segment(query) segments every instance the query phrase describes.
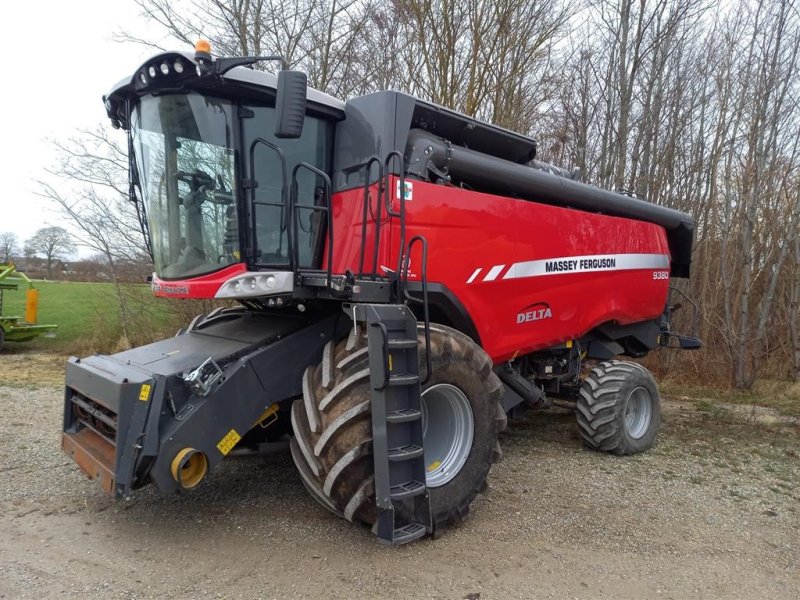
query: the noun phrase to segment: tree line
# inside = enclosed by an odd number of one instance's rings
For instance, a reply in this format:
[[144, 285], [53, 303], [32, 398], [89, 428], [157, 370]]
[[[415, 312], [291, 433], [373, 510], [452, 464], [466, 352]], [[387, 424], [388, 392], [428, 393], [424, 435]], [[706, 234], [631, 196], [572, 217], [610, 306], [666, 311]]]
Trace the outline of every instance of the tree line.
[[0, 263], [9, 263], [22, 252], [25, 258], [39, 257], [43, 259], [48, 280], [53, 278], [53, 268], [56, 262], [66, 260], [78, 250], [69, 232], [61, 226], [48, 226], [38, 229], [20, 248], [18, 236], [14, 232], [6, 231], [0, 232]]
[[[684, 369], [705, 381], [727, 381], [737, 388], [749, 388], [758, 376], [800, 379], [800, 15], [797, 0], [747, 0], [730, 4], [701, 0], [320, 0], [135, 0], [150, 26], [151, 40], [120, 32], [120, 39], [151, 45], [165, 34], [188, 45], [207, 37], [218, 55], [281, 54], [293, 67], [307, 72], [310, 85], [344, 99], [382, 89], [398, 89], [537, 138], [540, 159], [581, 171], [583, 180], [609, 189], [621, 189], [651, 201], [691, 213], [697, 221], [692, 280], [674, 282], [699, 305], [698, 332], [706, 346], [699, 353], [660, 353], [662, 369]], [[55, 174], [84, 184], [80, 199], [47, 186], [44, 190], [76, 219], [85, 219], [111, 200], [120, 217], [109, 227], [96, 218], [97, 228], [85, 233], [108, 254], [122, 234], [125, 252], [141, 251], [134, 212], [124, 201], [127, 191], [124, 154], [101, 128], [60, 144], [63, 159]], [[687, 306], [676, 325], [690, 330], [693, 318]]]

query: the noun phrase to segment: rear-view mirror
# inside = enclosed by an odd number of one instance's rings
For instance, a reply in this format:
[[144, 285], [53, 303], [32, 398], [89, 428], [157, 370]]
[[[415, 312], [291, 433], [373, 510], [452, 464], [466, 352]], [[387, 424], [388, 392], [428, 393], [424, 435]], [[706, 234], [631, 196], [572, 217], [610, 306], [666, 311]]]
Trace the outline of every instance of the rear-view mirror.
[[281, 70], [278, 75], [276, 106], [276, 120], [275, 137], [280, 138], [299, 138], [302, 133], [306, 108], [307, 80], [305, 73], [297, 71]]

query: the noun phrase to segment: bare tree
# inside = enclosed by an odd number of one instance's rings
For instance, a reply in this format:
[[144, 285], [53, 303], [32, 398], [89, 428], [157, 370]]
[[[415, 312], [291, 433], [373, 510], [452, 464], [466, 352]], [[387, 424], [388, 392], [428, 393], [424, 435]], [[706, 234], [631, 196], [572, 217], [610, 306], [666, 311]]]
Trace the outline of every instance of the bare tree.
[[[372, 49], [363, 44], [372, 14], [372, 3], [368, 0], [236, 0], [186, 0], [179, 2], [168, 0], [136, 0], [144, 17], [170, 36], [187, 44], [192, 44], [200, 37], [208, 38], [219, 55], [281, 55], [291, 67], [306, 70], [311, 86], [338, 96], [348, 96], [355, 90], [364, 90], [370, 76], [363, 66]], [[149, 40], [124, 32], [117, 35], [120, 39], [153, 45]], [[255, 65], [261, 69], [274, 69], [273, 65]]]
[[800, 236], [796, 236], [793, 245], [793, 262], [792, 269], [793, 277], [791, 278], [789, 287], [787, 315], [789, 338], [791, 352], [792, 378], [795, 382], [800, 382]]
[[126, 148], [122, 147], [106, 128], [98, 128], [92, 131], [83, 131], [66, 142], [54, 142], [59, 154], [59, 165], [49, 172], [67, 185], [56, 186], [40, 181], [42, 195], [54, 202], [73, 225], [79, 242], [98, 253], [108, 268], [120, 311], [120, 324], [126, 340], [131, 338], [131, 321], [127, 298], [120, 275], [120, 266], [127, 262], [150, 263], [135, 207], [128, 196]]
[[551, 59], [555, 48], [572, 13], [568, 5], [557, 0], [502, 0], [490, 3], [479, 0], [456, 2], [449, 0], [395, 0], [392, 17], [400, 25], [397, 34], [403, 43], [397, 50], [404, 60], [405, 89], [432, 101], [496, 123], [523, 131], [529, 130], [539, 110], [558, 89], [548, 83], [554, 67]]
[[18, 246], [17, 235], [12, 232], [0, 232], [0, 254], [2, 258], [1, 262], [8, 263], [13, 255], [17, 253], [19, 249]]
[[38, 230], [25, 244], [25, 253], [30, 256], [39, 255], [45, 257], [48, 280], [53, 278], [52, 269], [53, 263], [57, 260], [63, 260], [75, 253], [77, 249], [69, 232], [64, 228], [57, 226], [50, 226]]

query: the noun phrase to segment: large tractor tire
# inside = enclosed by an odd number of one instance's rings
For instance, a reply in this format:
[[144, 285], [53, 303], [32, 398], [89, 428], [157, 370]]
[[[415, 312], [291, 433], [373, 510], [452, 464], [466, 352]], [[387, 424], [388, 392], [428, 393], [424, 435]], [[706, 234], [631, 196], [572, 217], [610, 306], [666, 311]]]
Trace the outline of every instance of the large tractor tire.
[[647, 450], [653, 445], [661, 420], [660, 398], [657, 385], [651, 373], [643, 367], [635, 363], [612, 360], [600, 363], [590, 370], [582, 385], [577, 402], [577, 418], [581, 436], [590, 448], [619, 455], [629, 455]]
[[[424, 442], [432, 515], [437, 529], [465, 517], [476, 494], [484, 491], [490, 466], [502, 457], [497, 435], [505, 429], [507, 420], [501, 405], [502, 384], [493, 371], [491, 361], [482, 349], [462, 333], [441, 325], [431, 325], [432, 376], [423, 389], [422, 402]], [[325, 346], [322, 363], [305, 371], [303, 382], [303, 398], [294, 401], [291, 415], [294, 434], [291, 444], [292, 454], [305, 486], [322, 505], [348, 520], [373, 525], [376, 518], [368, 358], [366, 337], [352, 335], [335, 346], [332, 342]], [[420, 329], [420, 370], [424, 379], [425, 365], [424, 338]]]

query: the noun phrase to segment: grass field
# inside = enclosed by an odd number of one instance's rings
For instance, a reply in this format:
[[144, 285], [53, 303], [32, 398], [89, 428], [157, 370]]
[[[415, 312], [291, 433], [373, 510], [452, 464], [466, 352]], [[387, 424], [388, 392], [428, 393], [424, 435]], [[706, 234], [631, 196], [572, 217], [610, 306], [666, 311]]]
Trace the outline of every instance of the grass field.
[[[112, 283], [99, 283], [36, 281], [34, 286], [40, 291], [38, 321], [42, 324], [58, 324], [54, 337], [41, 337], [29, 342], [8, 345], [8, 351], [32, 349], [69, 353], [88, 353], [94, 351], [109, 351], [126, 344], [122, 333], [119, 304]], [[124, 292], [129, 318], [129, 335], [131, 344], [163, 337], [165, 331], [174, 331], [175, 312], [174, 307], [169, 301], [153, 297], [148, 285], [125, 285]], [[25, 309], [25, 292], [22, 284], [19, 291], [5, 291], [3, 314], [11, 316], [23, 316]]]

